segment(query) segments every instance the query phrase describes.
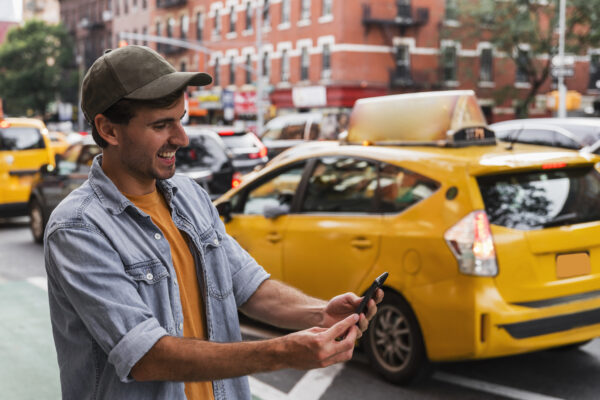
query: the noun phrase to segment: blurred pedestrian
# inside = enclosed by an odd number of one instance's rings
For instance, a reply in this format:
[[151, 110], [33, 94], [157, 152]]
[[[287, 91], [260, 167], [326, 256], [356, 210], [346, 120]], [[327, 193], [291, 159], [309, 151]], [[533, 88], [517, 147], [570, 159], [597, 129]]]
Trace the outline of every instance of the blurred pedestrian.
[[[366, 316], [354, 314], [361, 298], [349, 292], [327, 302], [307, 296], [269, 276], [227, 233], [206, 192], [191, 179], [175, 175], [175, 151], [189, 143], [180, 121], [184, 115], [184, 88], [211, 84], [211, 77], [205, 73], [178, 72], [159, 54], [144, 46], [128, 46], [104, 53], [91, 67], [83, 80], [82, 109], [92, 128], [92, 135], [103, 151], [94, 161], [87, 181], [72, 193], [53, 211], [45, 235], [45, 254], [52, 325], [60, 369], [63, 399], [251, 399], [246, 374], [286, 368], [308, 369], [350, 360], [355, 342], [376, 312], [376, 302], [371, 300]], [[254, 318], [281, 327], [304, 330], [271, 340], [242, 342], [237, 313], [238, 309]], [[381, 301], [384, 292], [379, 291], [376, 300]]]

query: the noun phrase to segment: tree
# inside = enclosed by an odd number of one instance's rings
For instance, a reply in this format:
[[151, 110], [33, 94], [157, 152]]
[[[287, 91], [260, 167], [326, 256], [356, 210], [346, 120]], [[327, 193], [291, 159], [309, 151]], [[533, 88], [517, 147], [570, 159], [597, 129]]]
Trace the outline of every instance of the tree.
[[30, 20], [25, 25], [12, 28], [8, 33], [5, 41], [0, 47], [0, 97], [4, 99], [5, 113], [15, 115], [31, 115], [35, 114], [43, 116], [49, 103], [61, 98], [61, 93], [67, 93], [73, 90], [73, 85], [77, 85], [76, 70], [74, 66], [74, 57], [72, 40], [63, 25], [50, 25], [40, 20]]
[[[460, 31], [450, 28], [444, 33], [449, 36], [462, 35], [469, 41], [488, 41], [493, 45], [496, 53], [502, 54], [514, 63], [520, 80], [529, 84], [529, 88], [524, 98], [518, 100], [514, 86], [501, 87], [495, 94], [500, 103], [509, 97], [517, 99], [516, 115], [520, 117], [527, 116], [529, 107], [542, 87], [551, 77], [552, 58], [558, 54], [559, 0], [484, 0], [480, 1], [468, 0], [459, 0], [459, 15], [461, 15], [461, 26]], [[565, 30], [565, 54], [585, 55], [589, 47], [597, 47], [600, 43], [600, 0], [568, 0]]]

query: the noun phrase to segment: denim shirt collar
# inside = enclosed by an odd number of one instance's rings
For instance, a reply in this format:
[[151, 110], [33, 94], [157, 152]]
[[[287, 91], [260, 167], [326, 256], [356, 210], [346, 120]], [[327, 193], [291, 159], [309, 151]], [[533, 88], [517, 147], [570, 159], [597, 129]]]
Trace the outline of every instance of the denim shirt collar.
[[[104, 172], [102, 168], [102, 153], [94, 158], [88, 177], [89, 184], [104, 207], [114, 215], [122, 213], [126, 208], [131, 206], [140, 213], [144, 215], [143, 211], [139, 210], [132, 202], [123, 195], [112, 181]], [[172, 208], [172, 201], [178, 190], [178, 188], [169, 180], [157, 180], [157, 187], [164, 196], [167, 203]]]

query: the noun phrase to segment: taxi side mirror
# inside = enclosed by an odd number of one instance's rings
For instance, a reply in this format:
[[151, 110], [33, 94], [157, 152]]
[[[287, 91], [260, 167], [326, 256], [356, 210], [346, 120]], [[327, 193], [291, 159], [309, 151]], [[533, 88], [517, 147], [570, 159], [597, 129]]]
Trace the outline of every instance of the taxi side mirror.
[[290, 211], [290, 206], [286, 204], [280, 204], [278, 205], [266, 205], [263, 209], [263, 215], [268, 219], [275, 219], [280, 216], [288, 214]]
[[216, 208], [220, 216], [223, 217], [224, 223], [229, 223], [232, 219], [232, 207], [230, 202], [228, 201], [224, 201], [216, 205]]

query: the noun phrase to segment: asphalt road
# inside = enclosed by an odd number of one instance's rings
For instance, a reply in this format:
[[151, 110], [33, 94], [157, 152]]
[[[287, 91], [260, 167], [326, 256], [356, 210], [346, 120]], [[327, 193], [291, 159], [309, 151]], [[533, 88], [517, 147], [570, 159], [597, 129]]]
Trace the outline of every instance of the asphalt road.
[[[439, 364], [430, 380], [408, 387], [399, 387], [386, 383], [369, 366], [359, 349], [351, 362], [323, 369], [310, 371], [285, 370], [273, 373], [257, 374], [250, 378], [254, 399], [267, 400], [304, 399], [308, 400], [377, 399], [525, 399], [599, 399], [600, 394], [600, 341], [598, 339], [577, 350], [555, 350], [489, 360]], [[0, 221], [0, 399], [12, 400], [35, 399], [60, 399], [58, 373], [49, 320], [42, 247], [33, 243], [26, 219]], [[245, 338], [257, 339], [275, 334], [253, 326], [244, 326]]]

